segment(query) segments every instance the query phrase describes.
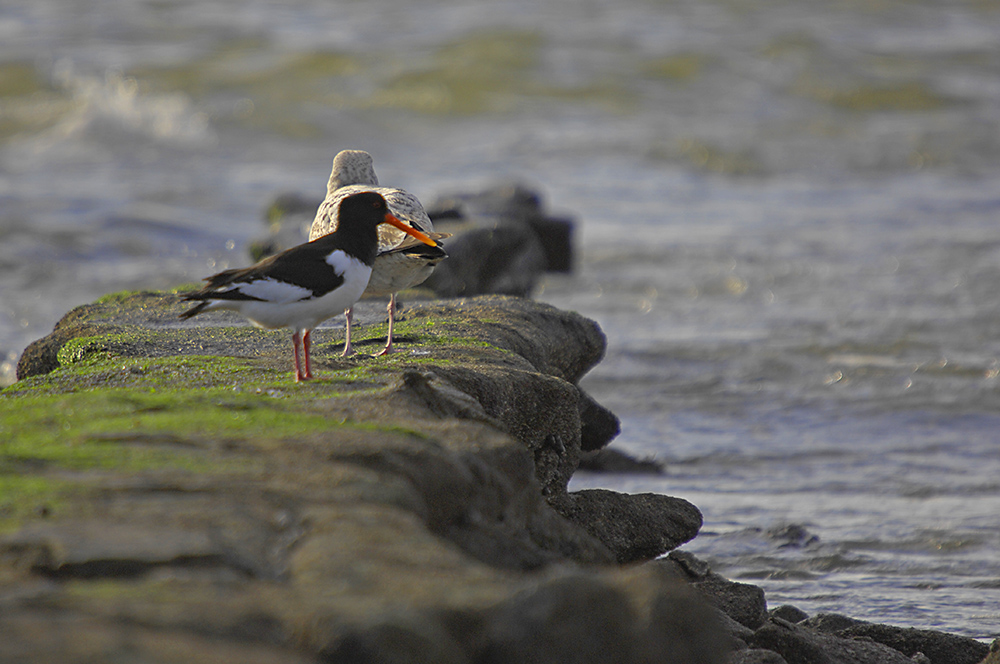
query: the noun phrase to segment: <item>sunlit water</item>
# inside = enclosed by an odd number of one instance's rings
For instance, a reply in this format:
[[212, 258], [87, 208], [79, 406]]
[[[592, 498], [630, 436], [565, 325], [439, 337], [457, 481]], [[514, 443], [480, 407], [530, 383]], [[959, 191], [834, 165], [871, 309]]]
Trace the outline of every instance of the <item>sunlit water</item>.
[[666, 476], [579, 476], [573, 486], [670, 493], [692, 501], [705, 513], [704, 531], [685, 548], [709, 560], [718, 572], [764, 586], [769, 602], [987, 638], [1000, 632], [1000, 34], [1000, 4], [994, 1], [834, 3], [722, 0], [550, 2], [172, 2], [23, 0], [0, 8], [0, 350], [8, 383], [19, 352], [72, 307], [114, 290], [173, 286], [246, 261], [245, 243], [265, 232], [261, 212], [275, 194], [290, 190], [321, 197], [334, 153], [346, 147], [371, 150], [383, 182], [405, 187], [425, 198], [515, 178], [540, 188], [550, 209], [578, 218], [576, 274], [546, 279], [537, 297], [597, 319], [609, 337], [608, 357], [585, 379], [585, 387], [623, 419], [620, 447], [665, 462]]

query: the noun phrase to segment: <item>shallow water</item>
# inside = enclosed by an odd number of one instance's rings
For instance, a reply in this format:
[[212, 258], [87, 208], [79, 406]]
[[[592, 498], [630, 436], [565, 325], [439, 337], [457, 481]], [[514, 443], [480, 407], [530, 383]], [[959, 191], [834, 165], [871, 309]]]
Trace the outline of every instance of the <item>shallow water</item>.
[[[755, 218], [734, 229], [728, 212], [714, 230], [706, 225], [646, 245], [606, 237], [607, 245], [588, 250], [588, 272], [569, 282], [549, 284], [542, 297], [597, 319], [610, 337], [608, 356], [585, 380], [585, 388], [622, 418], [624, 430], [617, 444], [639, 456], [653, 456], [667, 464], [666, 477], [578, 475], [572, 488], [603, 487], [632, 492], [651, 491], [686, 497], [702, 510], [706, 526], [687, 549], [710, 560], [718, 572], [765, 587], [770, 607], [789, 602], [811, 613], [825, 611], [896, 624], [948, 630], [982, 638], [995, 634], [1000, 623], [1000, 482], [997, 478], [998, 438], [995, 295], [986, 285], [996, 273], [995, 198], [950, 180], [908, 178], [843, 186], [838, 191], [775, 180], [743, 187], [707, 186], [686, 210], [711, 220], [717, 206], [754, 210]], [[934, 220], [945, 217], [953, 221], [947, 229]]]
[[0, 9], [0, 355], [8, 383], [19, 352], [70, 308], [113, 290], [173, 286], [246, 261], [245, 243], [265, 232], [262, 211], [275, 194], [288, 190], [322, 196], [333, 155], [342, 148], [368, 149], [384, 183], [405, 187], [426, 199], [511, 178], [539, 186], [551, 210], [577, 217], [580, 254], [574, 276], [548, 278], [537, 297], [597, 319], [609, 337], [608, 357], [585, 379], [586, 388], [624, 420], [619, 446], [666, 462], [666, 477], [579, 476], [573, 485], [668, 493], [692, 500], [706, 514], [704, 532], [685, 548], [705, 557], [723, 574], [764, 586], [771, 606], [787, 602], [802, 608], [989, 638], [1000, 632], [1000, 438], [997, 406], [1000, 360], [1000, 3], [989, 0], [951, 2], [727, 0], [506, 1], [241, 2], [21, 0]]

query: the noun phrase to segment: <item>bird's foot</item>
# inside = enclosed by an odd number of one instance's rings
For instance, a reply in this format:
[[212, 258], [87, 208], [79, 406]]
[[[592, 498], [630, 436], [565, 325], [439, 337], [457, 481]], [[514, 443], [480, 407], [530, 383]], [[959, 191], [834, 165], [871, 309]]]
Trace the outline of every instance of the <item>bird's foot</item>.
[[386, 346], [383, 350], [376, 354], [375, 357], [380, 357], [398, 352], [400, 351], [391, 344]]

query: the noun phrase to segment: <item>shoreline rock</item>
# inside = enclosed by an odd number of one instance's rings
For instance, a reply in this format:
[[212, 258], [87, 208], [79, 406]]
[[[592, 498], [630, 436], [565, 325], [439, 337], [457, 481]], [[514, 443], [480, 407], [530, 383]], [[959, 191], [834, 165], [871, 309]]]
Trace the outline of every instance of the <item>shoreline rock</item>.
[[[0, 659], [19, 649], [40, 654], [36, 661], [82, 661], [88, 642], [109, 653], [154, 652], [150, 627], [186, 645], [184, 661], [241, 661], [252, 642], [271, 660], [489, 662], [543, 651], [558, 661], [605, 661], [600, 654], [622, 653], [621, 662], [655, 662], [666, 645], [688, 652], [676, 662], [725, 662], [725, 652], [713, 611], [687, 584], [653, 566], [618, 567], [620, 539], [596, 537], [586, 529], [609, 504], [626, 514], [633, 497], [607, 492], [600, 505], [577, 501], [568, 520], [566, 485], [579, 460], [587, 412], [606, 422], [609, 416], [576, 383], [604, 354], [604, 336], [593, 321], [528, 300], [500, 296], [411, 304], [397, 326], [403, 352], [385, 358], [339, 357], [340, 327], [321, 328], [314, 333], [315, 382], [294, 384], [287, 363], [287, 333], [256, 330], [230, 314], [213, 314], [197, 325], [176, 320], [182, 305], [173, 293], [112, 294], [67, 314], [50, 336], [30, 346], [18, 367], [22, 380], [0, 393], [5, 427], [19, 411], [23, 480], [33, 490], [0, 517], [0, 574], [14, 591], [0, 619], [0, 631], [18, 626], [14, 640], [0, 644]], [[633, 517], [635, 532], [662, 532], [631, 559], [651, 559], [695, 535], [702, 519], [694, 505], [663, 503]], [[360, 343], [384, 333], [381, 324], [362, 327]], [[360, 317], [377, 317], [377, 303], [362, 303]], [[200, 639], [212, 658], [190, 655]], [[608, 443], [591, 434], [589, 446]]]
[[[528, 300], [501, 296], [412, 303], [397, 324], [403, 352], [386, 358], [338, 357], [343, 333], [336, 324], [313, 333], [318, 380], [296, 386], [287, 365], [287, 334], [255, 330], [228, 313], [183, 323], [175, 318], [182, 307], [173, 293], [115, 293], [67, 314], [50, 335], [27, 348], [18, 366], [20, 382], [0, 392], [0, 428], [13, 436], [4, 456], [13, 488], [0, 505], [0, 574], [5, 590], [0, 621], [0, 661], [75, 662], [115, 659], [170, 662], [578, 662], [669, 663], [919, 661], [974, 664], [987, 655], [986, 645], [951, 635], [800, 615], [792, 606], [768, 613], [762, 589], [723, 578], [679, 546], [696, 535], [702, 520], [697, 507], [677, 497], [566, 489], [583, 456], [605, 449], [618, 430], [617, 418], [581, 390], [577, 381], [604, 356], [604, 335], [593, 321]], [[360, 347], [384, 337], [382, 303], [359, 303]]]

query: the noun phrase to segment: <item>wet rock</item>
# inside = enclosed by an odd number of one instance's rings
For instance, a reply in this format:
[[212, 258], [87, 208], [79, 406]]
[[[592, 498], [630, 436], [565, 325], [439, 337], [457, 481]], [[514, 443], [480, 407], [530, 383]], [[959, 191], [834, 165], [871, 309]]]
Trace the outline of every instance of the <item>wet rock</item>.
[[772, 540], [779, 543], [779, 548], [798, 548], [810, 546], [819, 542], [819, 537], [809, 532], [806, 527], [799, 524], [790, 524], [783, 526], [766, 530], [766, 535]]
[[556, 510], [571, 521], [578, 524], [612, 551], [620, 564], [653, 559], [694, 538], [703, 523], [701, 513], [694, 505], [682, 499], [656, 494], [624, 494], [601, 489], [593, 489], [574, 492], [556, 498], [551, 501]]
[[[16, 408], [28, 397], [33, 408], [17, 410], [28, 426], [58, 426], [59, 436], [45, 443], [45, 458], [17, 466], [33, 492], [1, 514], [0, 575], [6, 589], [0, 619], [0, 659], [61, 662], [123, 660], [175, 662], [489, 662], [544, 654], [544, 661], [600, 661], [594, 653], [614, 654], [613, 661], [723, 664], [727, 643], [713, 609], [676, 574], [652, 565], [619, 570], [617, 560], [643, 560], [695, 535], [701, 519], [695, 507], [677, 498], [564, 493], [579, 458], [585, 412], [596, 408], [576, 382], [604, 354], [604, 335], [588, 320], [538, 303], [502, 297], [415, 304], [400, 323], [403, 352], [387, 358], [339, 357], [340, 331], [329, 327], [314, 332], [315, 381], [296, 385], [290, 378], [287, 334], [256, 330], [237, 317], [216, 313], [195, 325], [177, 322], [182, 305], [170, 292], [113, 295], [70, 314], [58, 332], [38, 346], [39, 372], [2, 392], [0, 408]], [[575, 505], [575, 521], [552, 506]], [[382, 336], [361, 325], [358, 336]]]
[[477, 228], [456, 232], [449, 226], [442, 225], [442, 232], [450, 232], [454, 236], [443, 242], [450, 257], [439, 265], [423, 285], [441, 297], [458, 297], [493, 293], [520, 296], [529, 296], [546, 268], [545, 256], [536, 236], [526, 226], [506, 226], [495, 228]]
[[794, 606], [790, 605], [782, 605], [769, 611], [769, 615], [786, 621], [792, 623], [801, 623], [809, 618], [808, 614]]
[[863, 624], [865, 622], [838, 614], [825, 613], [821, 613], [805, 620], [804, 625], [810, 628], [829, 633], [835, 633], [854, 626]]
[[582, 393], [579, 405], [581, 425], [581, 451], [586, 452], [592, 452], [600, 450], [613, 440], [620, 432], [620, 422], [617, 416], [584, 393]]
[[[489, 612], [491, 626], [487, 636], [487, 644], [477, 661], [496, 663], [529, 661], [602, 664], [606, 662], [635, 663], [724, 661], [726, 648], [718, 639], [718, 628], [710, 611], [677, 581], [658, 574], [650, 568], [639, 567], [616, 574], [618, 584], [610, 587], [596, 584], [586, 578], [560, 577], [521, 593], [512, 600]], [[642, 587], [654, 590], [652, 596], [637, 601], [632, 591]], [[559, 641], [572, 643], [571, 649], [557, 648]], [[581, 615], [577, 607], [589, 607]], [[682, 633], [684, 645], [677, 647]]]
[[620, 450], [608, 448], [582, 453], [579, 466], [580, 470], [603, 473], [663, 475], [664, 471], [663, 465], [654, 458], [636, 458]]
[[763, 590], [756, 586], [731, 581], [719, 575], [713, 573], [703, 580], [693, 582], [692, 586], [700, 592], [708, 601], [739, 623], [751, 629], [757, 629], [766, 622], [768, 616], [765, 598]]
[[989, 647], [974, 639], [933, 631], [856, 621], [851, 625], [831, 631], [839, 636], [847, 638], [865, 638], [892, 648], [909, 657], [914, 657], [919, 653], [935, 664], [977, 664], [989, 654]]
[[319, 656], [321, 661], [332, 664], [463, 664], [468, 661], [461, 645], [446, 632], [444, 626], [432, 620], [409, 614], [388, 617], [382, 621], [350, 632], [321, 650]]
[[67, 341], [75, 338], [89, 336], [100, 331], [108, 332], [112, 326], [98, 326], [88, 321], [90, 314], [98, 305], [85, 305], [72, 310], [57, 322], [52, 333], [29, 344], [18, 359], [16, 373], [18, 381], [33, 376], [46, 374], [61, 366], [57, 357], [58, 352]]
[[247, 248], [250, 259], [255, 262], [291, 247], [308, 241], [309, 230], [322, 199], [306, 196], [293, 192], [286, 192], [275, 196], [263, 215], [269, 231], [268, 235], [252, 240]]
[[443, 297], [466, 296], [488, 293], [496, 293], [529, 296], [544, 272], [570, 272], [573, 264], [573, 221], [551, 216], [544, 211], [540, 195], [527, 187], [517, 184], [495, 186], [479, 192], [461, 193], [442, 197], [428, 207], [428, 212], [438, 229], [454, 234], [446, 243], [449, 259], [439, 266], [424, 285]]
[[749, 648], [748, 643], [752, 638], [753, 634], [753, 630], [741, 624], [719, 609], [715, 608], [716, 615], [725, 632], [730, 636], [733, 651], [746, 650]]
[[703, 580], [709, 578], [712, 573], [710, 565], [689, 552], [678, 550], [676, 551], [671, 551], [666, 559], [679, 570], [688, 578], [692, 580]]
[[[933, 632], [895, 628], [824, 613], [809, 619], [791, 607], [778, 607], [768, 619], [762, 590], [724, 579], [697, 557], [673, 548], [695, 536], [702, 522], [699, 510], [685, 500], [657, 495], [565, 490], [586, 448], [602, 448], [617, 432], [617, 420], [579, 388], [578, 381], [603, 356], [605, 340], [596, 323], [520, 297], [490, 297], [413, 304], [398, 324], [404, 352], [387, 358], [339, 357], [342, 336], [335, 326], [316, 330], [313, 356], [320, 379], [304, 385], [289, 381], [287, 334], [257, 331], [235, 316], [220, 313], [190, 326], [176, 321], [182, 306], [172, 293], [115, 294], [71, 312], [23, 357], [25, 379], [0, 393], [0, 407], [17, 412], [17, 426], [41, 425], [39, 452], [19, 454], [13, 476], [31, 490], [13, 494], [0, 513], [0, 576], [5, 588], [0, 621], [0, 660], [42, 662], [132, 660], [174, 662], [390, 662], [593, 661], [705, 663], [740, 662], [970, 662], [996, 655], [977, 642]], [[378, 337], [381, 303], [358, 306], [360, 346]], [[790, 546], [809, 546], [815, 537], [798, 525], [769, 534]]]
[[466, 224], [481, 228], [496, 228], [522, 226], [530, 230], [543, 254], [543, 270], [551, 272], [571, 272], [574, 260], [573, 247], [574, 222], [570, 219], [549, 214], [545, 209], [541, 194], [527, 185], [516, 183], [495, 185], [478, 192], [465, 192], [443, 196], [429, 206], [428, 213], [436, 224]]
[[787, 661], [777, 653], [773, 651], [760, 649], [746, 649], [732, 654], [728, 664], [787, 664]]
[[1000, 639], [995, 639], [989, 647], [988, 654], [979, 664], [1000, 664]]
[[771, 618], [767, 623], [755, 632], [750, 644], [752, 648], [774, 651], [784, 658], [788, 664], [913, 664], [910, 658], [893, 649], [866, 639], [849, 639], [811, 629], [784, 621], [779, 618]]
[[671, 551], [668, 557], [657, 562], [662, 565], [670, 566], [712, 605], [743, 627], [750, 630], [756, 629], [765, 623], [768, 617], [766, 602], [763, 590], [757, 586], [731, 581], [713, 572], [708, 564], [687, 551]]

